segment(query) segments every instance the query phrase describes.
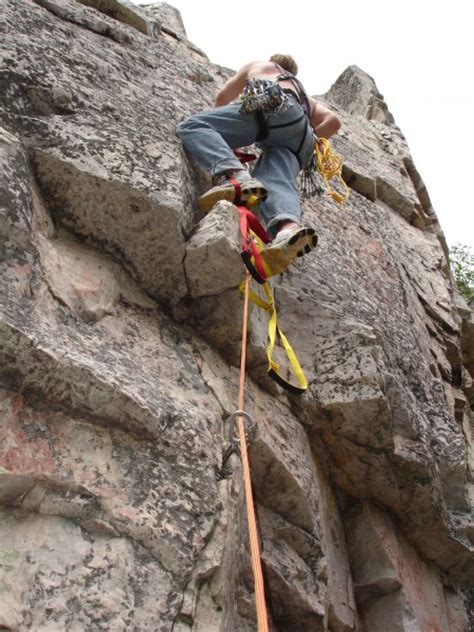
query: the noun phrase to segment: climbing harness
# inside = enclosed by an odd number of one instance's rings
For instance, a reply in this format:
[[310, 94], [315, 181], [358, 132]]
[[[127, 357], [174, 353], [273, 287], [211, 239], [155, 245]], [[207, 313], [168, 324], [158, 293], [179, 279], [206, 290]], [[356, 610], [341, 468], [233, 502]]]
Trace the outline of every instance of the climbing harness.
[[[318, 184], [315, 177], [317, 172], [321, 174], [325, 181], [327, 191], [331, 198], [338, 204], [342, 205], [347, 199], [349, 195], [349, 190], [345, 182], [342, 177], [342, 158], [332, 150], [328, 140], [324, 138], [316, 139], [313, 158], [308, 166], [302, 170], [300, 181], [300, 186], [303, 197], [312, 197], [321, 192], [321, 188]], [[276, 81], [291, 81], [294, 90], [283, 89], [284, 92], [292, 94], [299, 102], [309, 122], [311, 122], [311, 104], [308, 96], [301, 82], [293, 75], [287, 71], [277, 76]], [[343, 190], [343, 194], [331, 187], [331, 179], [336, 178], [342, 186]], [[283, 70], [279, 65], [274, 62], [276, 67]], [[299, 159], [299, 149], [296, 155]]]
[[309, 119], [311, 115], [311, 104], [308, 96], [301, 82], [293, 75], [290, 73], [286, 72], [277, 76], [276, 81], [290, 81], [293, 86], [293, 89], [283, 89], [283, 92], [287, 94], [292, 95], [297, 99], [301, 106], [305, 114]]

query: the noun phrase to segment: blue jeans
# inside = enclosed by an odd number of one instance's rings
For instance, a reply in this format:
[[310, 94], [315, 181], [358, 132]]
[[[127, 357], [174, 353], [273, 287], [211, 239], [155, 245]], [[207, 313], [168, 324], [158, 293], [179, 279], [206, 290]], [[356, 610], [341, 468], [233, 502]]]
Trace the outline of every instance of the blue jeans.
[[[293, 97], [288, 96], [288, 109], [281, 113], [263, 114], [268, 130], [268, 136], [257, 143], [263, 150], [253, 171], [253, 176], [263, 183], [268, 191], [268, 198], [260, 204], [261, 216], [267, 230], [273, 235], [277, 232], [277, 224], [283, 220], [289, 220], [299, 223], [301, 214], [299, 196], [296, 184], [296, 178], [300, 170], [308, 165], [312, 157], [314, 148], [314, 134], [300, 105]], [[250, 145], [258, 141], [261, 130], [256, 114], [240, 112], [240, 102], [235, 102], [228, 105], [194, 115], [190, 117], [178, 125], [176, 132], [186, 150], [194, 157], [201, 166], [213, 175], [220, 174], [228, 170], [242, 170], [242, 165], [233, 153], [233, 149]]]

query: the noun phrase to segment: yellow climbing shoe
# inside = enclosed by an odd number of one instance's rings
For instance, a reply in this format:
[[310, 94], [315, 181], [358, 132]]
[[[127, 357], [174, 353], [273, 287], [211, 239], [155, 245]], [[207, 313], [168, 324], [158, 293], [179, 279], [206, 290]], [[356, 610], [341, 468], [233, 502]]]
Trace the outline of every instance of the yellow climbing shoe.
[[218, 201], [225, 200], [233, 203], [237, 205], [248, 206], [253, 206], [257, 203], [266, 199], [268, 192], [262, 183], [255, 179], [251, 178], [244, 180], [231, 179], [227, 179], [221, 184], [214, 186], [201, 196], [198, 201], [199, 207], [203, 212], [209, 212]]
[[270, 276], [278, 275], [285, 271], [291, 263], [297, 257], [301, 257], [308, 253], [316, 247], [318, 238], [314, 229], [306, 227], [295, 229], [288, 229], [280, 231], [271, 243], [263, 248], [261, 252], [261, 256], [266, 270], [271, 272]]

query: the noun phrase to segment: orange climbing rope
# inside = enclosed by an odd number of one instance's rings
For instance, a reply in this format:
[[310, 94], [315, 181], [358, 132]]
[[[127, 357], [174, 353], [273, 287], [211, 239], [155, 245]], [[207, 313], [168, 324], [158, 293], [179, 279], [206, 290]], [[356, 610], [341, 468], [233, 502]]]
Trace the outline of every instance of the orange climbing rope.
[[[238, 415], [237, 419], [243, 474], [243, 478], [245, 493], [252, 566], [254, 578], [256, 607], [257, 614], [258, 632], [268, 632], [268, 618], [266, 605], [264, 584], [256, 516], [253, 497], [247, 448], [247, 443], [244, 422], [244, 415]], [[245, 276], [244, 295], [243, 324], [240, 370], [239, 397], [239, 412], [243, 412], [247, 343], [249, 300], [249, 289], [250, 275], [247, 271]]]

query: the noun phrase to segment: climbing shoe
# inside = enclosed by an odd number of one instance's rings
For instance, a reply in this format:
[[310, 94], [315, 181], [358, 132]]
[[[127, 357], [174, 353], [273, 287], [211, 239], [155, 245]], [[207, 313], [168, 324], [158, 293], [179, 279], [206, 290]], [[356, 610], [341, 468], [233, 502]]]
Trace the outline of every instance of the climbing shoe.
[[261, 251], [261, 256], [266, 269], [271, 273], [271, 276], [277, 275], [286, 270], [295, 257], [301, 257], [308, 253], [316, 247], [318, 238], [313, 228], [304, 227], [303, 228], [282, 230], [277, 235], [273, 241]]
[[207, 212], [219, 201], [224, 200], [240, 205], [246, 206], [250, 208], [259, 202], [265, 200], [268, 194], [263, 184], [254, 178], [226, 177], [223, 182], [218, 184], [210, 189], [200, 197], [198, 203], [201, 210]]

